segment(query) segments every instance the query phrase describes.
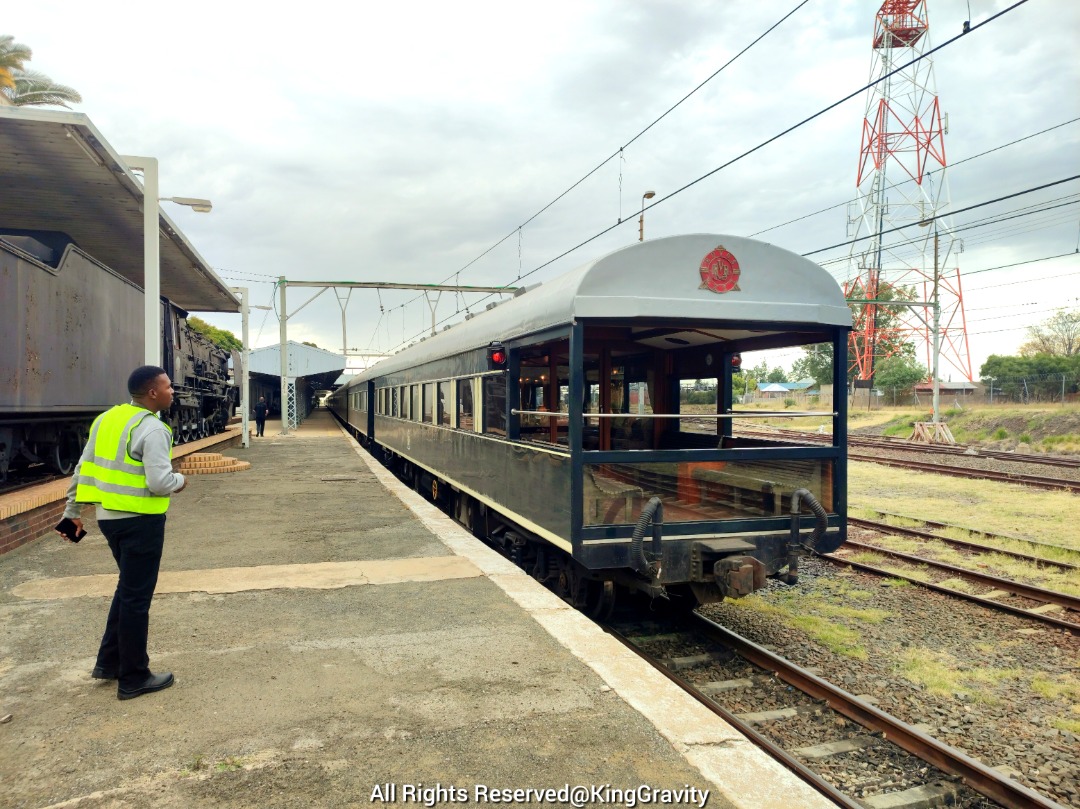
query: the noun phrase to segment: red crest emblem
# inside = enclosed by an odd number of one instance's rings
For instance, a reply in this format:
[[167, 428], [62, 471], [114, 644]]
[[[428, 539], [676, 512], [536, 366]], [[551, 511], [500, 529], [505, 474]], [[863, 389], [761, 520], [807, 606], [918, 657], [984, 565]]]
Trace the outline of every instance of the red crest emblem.
[[741, 291], [738, 282], [741, 272], [738, 262], [734, 255], [722, 246], [718, 247], [705, 256], [700, 266], [700, 272], [702, 283], [700, 288], [707, 288], [713, 292], [721, 294], [733, 291]]

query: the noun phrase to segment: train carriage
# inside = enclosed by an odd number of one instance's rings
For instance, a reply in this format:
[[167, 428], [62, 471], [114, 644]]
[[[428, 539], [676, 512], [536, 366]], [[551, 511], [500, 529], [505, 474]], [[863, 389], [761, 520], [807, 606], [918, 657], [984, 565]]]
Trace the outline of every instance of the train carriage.
[[[822, 344], [833, 358], [833, 390], [844, 391], [850, 313], [836, 281], [816, 264], [775, 246], [739, 237], [701, 234], [652, 240], [621, 249], [558, 278], [525, 291], [374, 366], [334, 393], [328, 405], [367, 446], [474, 532], [504, 547], [512, 558], [577, 604], [606, 610], [618, 584], [692, 604], [746, 595], [774, 575], [795, 581], [799, 549], [808, 546], [824, 552], [840, 546], [846, 535], [846, 400], [839, 394], [831, 410], [805, 415], [831, 421], [832, 444], [738, 436], [735, 423], [766, 415], [734, 404], [731, 384], [742, 352]], [[700, 380], [716, 380], [716, 406], [706, 413], [691, 412], [680, 404], [682, 387]]]

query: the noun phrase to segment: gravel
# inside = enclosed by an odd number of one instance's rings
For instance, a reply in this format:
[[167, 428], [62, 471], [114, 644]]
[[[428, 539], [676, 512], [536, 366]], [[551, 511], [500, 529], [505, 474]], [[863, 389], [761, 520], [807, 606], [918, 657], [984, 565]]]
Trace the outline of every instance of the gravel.
[[[804, 633], [748, 606], [747, 601], [705, 606], [701, 613], [804, 667], [810, 667], [854, 694], [875, 696], [881, 709], [911, 724], [927, 725], [930, 734], [993, 767], [1006, 767], [1015, 779], [1067, 806], [1080, 807], [1080, 736], [1053, 726], [1056, 719], [1078, 720], [1077, 690], [1080, 686], [1080, 637], [913, 586], [887, 586], [883, 578], [841, 570], [820, 559], [806, 559], [801, 566], [798, 590], [808, 595], [806, 612], [816, 612], [814, 602], [885, 611], [889, 616], [878, 624], [851, 618], [829, 618], [858, 631], [869, 657], [865, 661], [843, 656], [820, 645]], [[904, 676], [904, 662], [914, 649], [941, 656], [960, 670], [961, 687], [943, 696]], [[1030, 683], [1036, 677], [1073, 683], [1073, 692], [1049, 696], [1037, 695]], [[768, 588], [752, 598], [778, 601], [792, 590], [772, 581]], [[837, 583], [842, 577], [850, 595], [837, 595]], [[993, 676], [1000, 671], [1013, 671], [1014, 676]], [[859, 598], [851, 598], [850, 590], [858, 590]]]

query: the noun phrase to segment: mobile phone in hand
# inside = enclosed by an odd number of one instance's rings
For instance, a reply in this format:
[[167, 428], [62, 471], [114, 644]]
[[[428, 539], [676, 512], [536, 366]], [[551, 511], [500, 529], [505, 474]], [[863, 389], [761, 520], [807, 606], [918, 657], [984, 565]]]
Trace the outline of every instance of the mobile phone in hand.
[[78, 529], [75, 523], [69, 518], [63, 518], [54, 528], [63, 534], [68, 540], [77, 543], [88, 533], [84, 530]]

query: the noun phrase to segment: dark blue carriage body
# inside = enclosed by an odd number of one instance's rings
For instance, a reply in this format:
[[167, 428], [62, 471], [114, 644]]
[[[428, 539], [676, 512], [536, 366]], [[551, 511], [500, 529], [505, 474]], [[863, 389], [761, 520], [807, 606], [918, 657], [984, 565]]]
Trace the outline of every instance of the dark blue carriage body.
[[[456, 517], [464, 517], [463, 501], [485, 513], [485, 526], [559, 548], [591, 575], [661, 587], [691, 585], [699, 602], [746, 593], [791, 565], [792, 494], [805, 491], [825, 508], [827, 527], [808, 513], [793, 520], [797, 531], [817, 529], [814, 540], [822, 550], [840, 545], [846, 535], [846, 461], [845, 364], [850, 315], [837, 283], [817, 265], [777, 247], [737, 237], [702, 234], [655, 240], [623, 249], [531, 290], [381, 362], [334, 393], [328, 406], [376, 451], [457, 498]], [[732, 379], [741, 352], [821, 344], [834, 356], [833, 390], [841, 391], [828, 409], [796, 414], [830, 426], [831, 443], [776, 441], [740, 434], [739, 425], [764, 414], [733, 402]], [[646, 567], [632, 537], [658, 506], [662, 506], [663, 526], [646, 540], [653, 565]], [[685, 387], [703, 379], [715, 381], [716, 404], [693, 408], [686, 403]]]

